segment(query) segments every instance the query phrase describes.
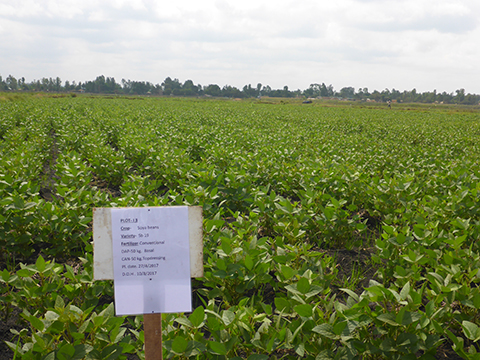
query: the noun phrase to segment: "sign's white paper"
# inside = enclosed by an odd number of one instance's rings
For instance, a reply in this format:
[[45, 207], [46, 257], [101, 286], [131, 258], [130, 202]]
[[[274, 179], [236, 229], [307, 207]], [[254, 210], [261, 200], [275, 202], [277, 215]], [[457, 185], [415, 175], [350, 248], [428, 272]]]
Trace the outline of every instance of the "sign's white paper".
[[155, 313], [184, 312], [191, 312], [191, 286], [189, 248], [188, 207], [125, 208], [115, 208], [111, 210], [112, 228], [115, 301], [116, 315], [131, 315]]

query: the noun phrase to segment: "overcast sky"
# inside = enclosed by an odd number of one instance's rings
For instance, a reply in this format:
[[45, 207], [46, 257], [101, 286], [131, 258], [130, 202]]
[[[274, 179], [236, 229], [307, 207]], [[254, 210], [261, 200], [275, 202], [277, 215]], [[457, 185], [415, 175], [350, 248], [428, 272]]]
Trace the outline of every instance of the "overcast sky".
[[287, 85], [291, 90], [308, 88], [311, 83], [332, 84], [337, 91], [347, 86], [380, 90], [386, 89], [450, 92], [463, 88], [469, 93], [480, 94], [480, 0], [293, 0], [244, 0], [238, 1], [214, 0], [96, 0], [0, 0], [0, 74], [4, 79], [10, 74], [17, 78], [24, 77], [27, 82], [44, 77], [59, 77], [64, 81], [92, 81], [99, 75], [115, 78], [118, 83], [122, 78], [161, 84], [167, 76], [184, 81], [190, 79], [196, 84], [232, 85], [241, 88], [245, 85], [261, 83], [276, 89]]

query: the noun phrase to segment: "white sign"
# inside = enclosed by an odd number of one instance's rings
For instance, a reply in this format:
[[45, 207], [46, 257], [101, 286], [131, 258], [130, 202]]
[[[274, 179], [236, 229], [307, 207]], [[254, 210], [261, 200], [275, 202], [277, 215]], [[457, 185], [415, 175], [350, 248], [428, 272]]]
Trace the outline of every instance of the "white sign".
[[117, 208], [111, 209], [115, 303], [116, 315], [132, 315], [154, 313], [185, 312], [191, 311], [190, 251], [188, 221], [188, 207]]

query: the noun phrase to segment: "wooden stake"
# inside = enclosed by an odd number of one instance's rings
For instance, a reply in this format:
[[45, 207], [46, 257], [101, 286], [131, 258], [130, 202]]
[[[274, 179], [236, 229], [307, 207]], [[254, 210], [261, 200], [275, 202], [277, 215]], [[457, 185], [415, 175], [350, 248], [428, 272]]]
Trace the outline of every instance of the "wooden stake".
[[156, 314], [144, 314], [144, 327], [145, 349], [145, 360], [163, 360], [162, 335], [162, 316], [161, 312]]

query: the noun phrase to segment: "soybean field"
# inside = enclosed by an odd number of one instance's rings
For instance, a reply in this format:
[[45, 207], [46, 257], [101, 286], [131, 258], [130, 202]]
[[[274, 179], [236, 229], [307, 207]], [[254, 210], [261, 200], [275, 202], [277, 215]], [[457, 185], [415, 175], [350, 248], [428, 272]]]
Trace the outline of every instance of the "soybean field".
[[133, 97], [30, 97], [0, 102], [0, 359], [144, 359], [144, 337], [142, 316], [117, 317], [114, 313], [113, 281], [93, 281], [92, 209], [96, 207], [128, 207], [190, 205], [203, 206], [204, 278], [192, 279], [193, 313], [163, 314], [164, 359], [403, 359], [480, 359], [480, 109], [449, 106], [365, 105], [359, 104], [293, 101], [189, 99]]

